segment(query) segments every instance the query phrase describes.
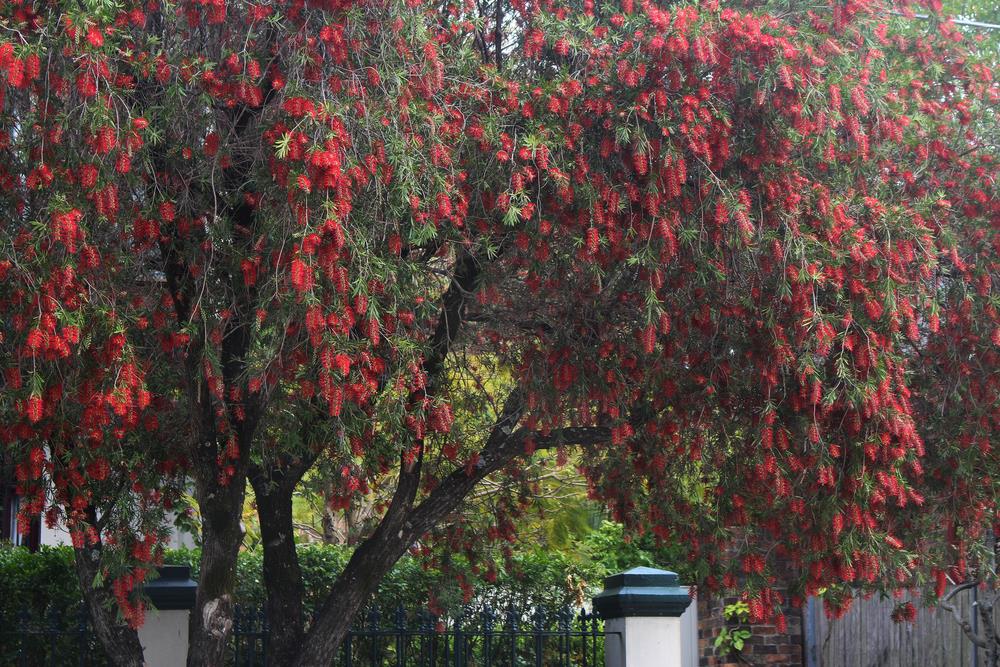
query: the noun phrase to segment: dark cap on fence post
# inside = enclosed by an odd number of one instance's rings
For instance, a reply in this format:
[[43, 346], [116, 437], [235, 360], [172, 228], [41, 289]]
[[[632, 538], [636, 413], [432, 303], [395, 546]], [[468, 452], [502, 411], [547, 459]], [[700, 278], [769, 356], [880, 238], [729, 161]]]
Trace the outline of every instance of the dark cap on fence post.
[[190, 578], [190, 567], [184, 566], [169, 565], [158, 568], [159, 576], [158, 578], [144, 585], [144, 592], [156, 608], [160, 610], [190, 610], [194, 608], [197, 588], [197, 583]]
[[190, 578], [190, 566], [164, 566], [157, 569], [160, 577], [145, 584], [142, 590], [155, 608], [148, 615], [145, 622], [139, 630], [139, 639], [143, 649], [145, 667], [185, 667], [187, 660], [189, 616], [195, 605], [197, 583]]
[[672, 572], [646, 567], [637, 567], [604, 579], [605, 589], [593, 599], [594, 610], [604, 619], [605, 645], [605, 667], [682, 667], [697, 653], [696, 622], [690, 614], [681, 618], [691, 601], [688, 588], [679, 585], [677, 575]]
[[680, 586], [677, 574], [669, 571], [646, 567], [637, 567], [605, 578], [605, 589], [593, 599], [594, 609], [605, 619], [637, 616], [644, 617], [676, 617], [682, 614], [691, 602], [688, 587]]

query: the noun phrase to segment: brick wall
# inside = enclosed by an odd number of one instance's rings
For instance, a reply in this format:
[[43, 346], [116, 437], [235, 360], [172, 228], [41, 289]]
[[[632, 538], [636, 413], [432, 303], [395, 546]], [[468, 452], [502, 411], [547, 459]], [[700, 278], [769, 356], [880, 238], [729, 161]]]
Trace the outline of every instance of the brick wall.
[[743, 667], [747, 665], [804, 667], [802, 615], [801, 610], [790, 607], [786, 608], [787, 631], [780, 634], [772, 624], [747, 625], [752, 633], [741, 654], [742, 660], [734, 656], [719, 656], [714, 647], [715, 640], [722, 628], [728, 626], [735, 628], [740, 627], [737, 622], [724, 620], [723, 610], [725, 606], [736, 601], [736, 597], [709, 596], [708, 592], [700, 591], [698, 597], [698, 649], [701, 667]]

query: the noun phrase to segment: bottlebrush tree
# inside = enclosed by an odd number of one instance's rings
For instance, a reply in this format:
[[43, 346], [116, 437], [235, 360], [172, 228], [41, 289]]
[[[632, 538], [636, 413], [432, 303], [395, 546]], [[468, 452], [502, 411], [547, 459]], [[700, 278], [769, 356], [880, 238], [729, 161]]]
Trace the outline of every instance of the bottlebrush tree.
[[[67, 522], [97, 633], [117, 665], [143, 664], [135, 627], [142, 622], [140, 586], [164, 545], [164, 517], [189, 484], [203, 517], [201, 576], [190, 628], [189, 665], [220, 664], [231, 631], [234, 572], [247, 481], [257, 495], [274, 664], [328, 665], [356, 613], [397, 558], [437, 537], [473, 553], [489, 540], [513, 539], [515, 515], [531, 501], [521, 462], [537, 450], [581, 448], [592, 494], [632, 529], [687, 544], [709, 587], [744, 585], [753, 620], [782, 619], [771, 573], [777, 557], [801, 570], [796, 597], [824, 589], [831, 613], [844, 608], [847, 588], [903, 588], [973, 568], [982, 531], [996, 529], [1000, 232], [995, 125], [998, 85], [946, 19], [913, 26], [911, 6], [873, 0], [820, 3], [808, 11], [786, 2], [427, 2], [420, 0], [146, 0], [11, 0], [0, 7], [0, 314], [0, 443], [16, 464], [25, 515]], [[390, 497], [314, 618], [303, 619], [290, 496], [306, 471], [320, 463], [340, 472], [334, 503], [345, 509], [379, 488]], [[462, 526], [462, 499], [490, 474], [513, 484], [488, 535]]]

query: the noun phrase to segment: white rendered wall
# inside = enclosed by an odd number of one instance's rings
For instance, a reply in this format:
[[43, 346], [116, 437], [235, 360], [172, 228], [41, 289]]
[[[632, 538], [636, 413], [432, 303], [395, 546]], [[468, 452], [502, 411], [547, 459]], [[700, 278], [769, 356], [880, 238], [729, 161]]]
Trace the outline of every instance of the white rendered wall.
[[632, 617], [612, 619], [605, 622], [605, 667], [698, 667], [697, 646], [697, 609], [692, 603], [681, 617]]
[[187, 658], [189, 610], [162, 610], [148, 609], [146, 615], [145, 622], [138, 632], [140, 643], [143, 647], [145, 667], [185, 667]]

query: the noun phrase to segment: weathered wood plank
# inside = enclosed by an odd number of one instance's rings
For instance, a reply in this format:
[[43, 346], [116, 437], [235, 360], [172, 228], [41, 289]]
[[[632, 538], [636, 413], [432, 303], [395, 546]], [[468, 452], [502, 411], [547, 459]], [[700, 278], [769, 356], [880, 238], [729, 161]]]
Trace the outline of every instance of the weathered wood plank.
[[[950, 614], [938, 608], [922, 608], [919, 595], [906, 594], [900, 599], [873, 597], [867, 600], [858, 597], [850, 611], [840, 620], [829, 620], [823, 612], [821, 601], [816, 601], [813, 624], [816, 636], [818, 667], [970, 667], [972, 663], [972, 647]], [[919, 609], [915, 623], [893, 623], [891, 613], [897, 603], [909, 600]], [[971, 605], [968, 595], [954, 601], [962, 614], [969, 615]], [[973, 667], [984, 667], [981, 655], [979, 664]]]

